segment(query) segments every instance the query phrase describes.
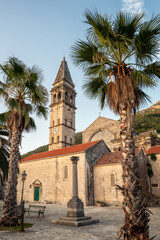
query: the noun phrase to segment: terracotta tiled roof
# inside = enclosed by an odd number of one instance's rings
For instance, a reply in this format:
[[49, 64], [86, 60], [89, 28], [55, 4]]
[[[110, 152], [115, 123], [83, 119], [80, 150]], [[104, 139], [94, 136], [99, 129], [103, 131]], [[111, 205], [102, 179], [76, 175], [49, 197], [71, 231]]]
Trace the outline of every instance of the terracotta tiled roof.
[[155, 153], [156, 154], [160, 153], [160, 145], [156, 145], [158, 146], [155, 146], [151, 148], [147, 151], [148, 154]]
[[53, 150], [45, 152], [41, 152], [41, 153], [34, 154], [23, 159], [22, 159], [21, 163], [22, 162], [33, 160], [41, 159], [51, 157], [63, 155], [79, 152], [82, 152], [86, 150], [97, 143], [98, 142], [100, 141], [98, 140], [99, 141], [94, 141], [92, 142], [76, 145], [73, 146], [60, 149]]
[[[114, 152], [110, 152], [102, 155], [99, 160], [95, 163], [95, 167], [97, 165], [103, 165], [113, 163], [120, 163], [120, 161], [122, 157], [122, 153], [121, 151], [118, 151]], [[135, 153], [137, 156], [140, 150], [139, 149], [135, 149]]]
[[110, 152], [102, 155], [100, 159], [97, 161], [95, 165], [101, 165], [113, 163], [119, 163], [121, 159], [122, 155], [122, 152], [121, 151], [117, 151], [115, 152]]

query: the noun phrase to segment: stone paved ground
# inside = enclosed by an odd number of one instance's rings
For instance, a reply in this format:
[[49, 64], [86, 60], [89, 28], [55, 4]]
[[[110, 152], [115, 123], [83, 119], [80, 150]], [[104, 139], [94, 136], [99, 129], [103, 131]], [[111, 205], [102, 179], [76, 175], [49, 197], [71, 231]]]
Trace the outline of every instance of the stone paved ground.
[[[95, 206], [89, 207], [85, 207], [85, 215], [94, 218], [99, 219], [100, 223], [83, 227], [78, 228], [61, 225], [54, 224], [50, 221], [53, 219], [59, 219], [59, 217], [66, 215], [66, 206], [61, 205], [57, 204], [47, 204], [47, 206], [45, 214], [45, 218], [41, 217], [38, 220], [37, 214], [32, 214], [29, 218], [26, 214], [25, 218], [25, 222], [29, 222], [34, 224], [32, 228], [28, 229], [24, 233], [14, 232], [0, 232], [0, 240], [115, 240], [117, 232], [123, 223], [123, 210], [119, 207], [102, 207], [100, 208]], [[151, 211], [155, 214], [151, 216], [150, 229], [151, 236], [157, 235], [156, 240], [160, 240], [160, 208], [152, 208]]]

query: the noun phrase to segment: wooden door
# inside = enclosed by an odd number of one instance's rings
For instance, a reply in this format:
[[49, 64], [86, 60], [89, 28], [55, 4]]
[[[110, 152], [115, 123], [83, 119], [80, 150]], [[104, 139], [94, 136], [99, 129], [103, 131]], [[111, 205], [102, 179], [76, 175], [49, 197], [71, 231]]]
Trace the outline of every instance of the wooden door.
[[34, 187], [34, 201], [39, 201], [39, 187]]

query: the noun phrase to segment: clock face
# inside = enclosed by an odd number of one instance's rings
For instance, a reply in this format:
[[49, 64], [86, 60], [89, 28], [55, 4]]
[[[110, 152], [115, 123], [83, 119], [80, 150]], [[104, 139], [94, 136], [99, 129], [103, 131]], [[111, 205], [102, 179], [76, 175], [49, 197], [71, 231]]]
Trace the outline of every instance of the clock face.
[[58, 128], [55, 128], [54, 131], [55, 134], [58, 133]]

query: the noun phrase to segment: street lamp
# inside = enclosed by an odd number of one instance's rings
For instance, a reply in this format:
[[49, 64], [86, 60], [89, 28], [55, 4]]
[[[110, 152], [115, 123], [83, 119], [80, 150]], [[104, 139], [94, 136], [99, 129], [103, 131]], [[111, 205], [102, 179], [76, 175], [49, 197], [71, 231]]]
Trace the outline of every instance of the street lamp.
[[23, 232], [24, 230], [24, 204], [23, 197], [24, 187], [24, 183], [26, 179], [27, 175], [25, 171], [23, 171], [22, 174], [22, 188], [21, 203], [21, 208], [22, 212], [21, 217], [22, 215], [21, 221], [21, 225], [20, 232]]
[[24, 183], [26, 179], [27, 175], [25, 171], [23, 171], [22, 174], [22, 189], [21, 202], [22, 205], [23, 201], [23, 197], [24, 187]]

